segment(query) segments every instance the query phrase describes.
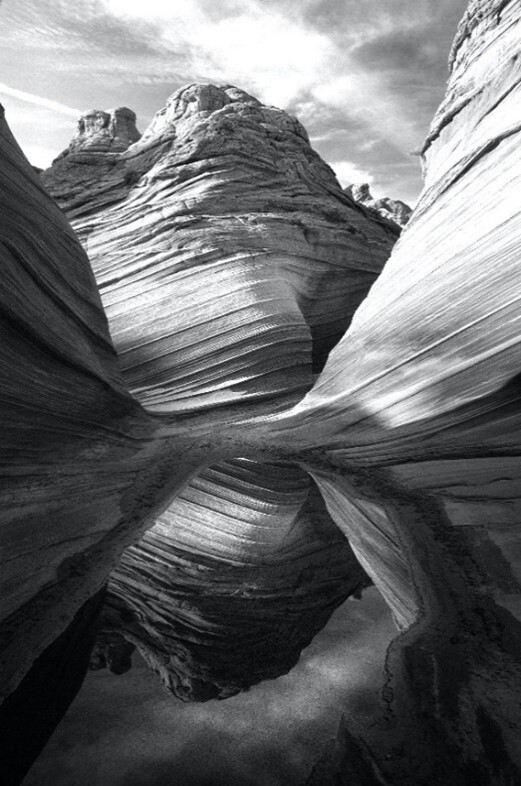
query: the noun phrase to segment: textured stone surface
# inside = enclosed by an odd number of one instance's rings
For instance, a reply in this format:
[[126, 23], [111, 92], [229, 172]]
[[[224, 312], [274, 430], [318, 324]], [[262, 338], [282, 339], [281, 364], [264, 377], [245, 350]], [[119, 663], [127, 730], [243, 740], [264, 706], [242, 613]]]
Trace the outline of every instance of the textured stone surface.
[[[67, 197], [68, 166], [62, 167], [62, 200], [92, 257], [124, 376], [136, 399], [125, 393], [85, 259], [61, 216], [42, 192], [6, 131], [2, 138], [4, 164], [0, 194], [6, 270], [2, 304], [6, 339], [0, 346], [1, 412], [6, 428], [2, 457], [12, 476], [4, 494], [2, 598], [11, 617], [2, 624], [3, 680], [8, 692], [101, 584], [121, 550], [177, 495], [176, 525], [162, 523], [128, 553], [110, 581], [132, 609], [133, 636], [146, 642], [155, 665], [173, 652], [157, 634], [164, 609], [154, 589], [149, 610], [139, 607], [138, 597], [150, 558], [138, 552], [155, 549], [151, 585], [162, 579], [158, 563], [169, 551], [166, 568], [185, 557], [188, 587], [196, 564], [192, 558], [219, 519], [218, 560], [226, 565], [249, 531], [255, 547], [240, 562], [252, 565], [273, 531], [264, 517], [242, 517], [232, 537], [223, 524], [237, 498], [185, 530], [179, 553], [160, 534], [192, 521], [209, 479], [202, 464], [229, 477], [212, 501], [224, 500], [234, 462], [295, 463], [313, 477], [332, 518], [349, 539], [354, 553], [387, 601], [402, 632], [388, 650], [380, 718], [363, 725], [347, 715], [334, 754], [315, 770], [334, 782], [413, 786], [521, 783], [520, 462], [519, 368], [520, 120], [519, 2], [474, 0], [454, 43], [450, 84], [424, 148], [426, 182], [419, 205], [386, 266], [311, 389], [313, 370], [321, 370], [329, 346], [347, 325], [393, 238], [390, 224], [343, 195], [328, 168], [315, 157], [295, 123], [232, 88], [190, 88], [176, 95], [139, 141], [118, 156], [109, 178], [95, 177], [96, 162], [75, 195]], [[288, 561], [296, 564], [304, 531], [319, 520], [305, 515], [305, 500], [296, 513]], [[273, 555], [282, 553], [277, 537], [262, 555], [272, 587], [278, 587]], [[187, 608], [191, 625], [199, 609], [215, 613], [204, 600]], [[126, 589], [134, 571], [140, 576], [135, 597]], [[233, 140], [239, 122], [245, 150]], [[253, 489], [241, 499], [252, 510]], [[169, 579], [165, 594], [176, 593]]]
[[[372, 776], [360, 782], [387, 784], [521, 783], [520, 718], [520, 560], [521, 480], [518, 376], [521, 366], [519, 335], [519, 279], [521, 163], [519, 153], [521, 74], [518, 52], [521, 26], [519, 3], [473, 2], [454, 45], [448, 94], [435, 118], [424, 149], [426, 184], [417, 208], [376, 285], [358, 311], [347, 334], [331, 354], [323, 374], [309, 395], [295, 408], [293, 425], [305, 432], [308, 446], [331, 442], [330, 458], [365, 469], [340, 482], [325, 471], [316, 475], [331, 513], [346, 533], [356, 530], [352, 545], [406, 630], [390, 647], [381, 721], [361, 729], [352, 718], [348, 723], [349, 751], [354, 745]], [[341, 755], [335, 776], [358, 782], [351, 754]], [[386, 551], [389, 536], [399, 548]], [[360, 510], [358, 524], [350, 513]]]
[[121, 152], [125, 150], [141, 136], [136, 127], [136, 117], [133, 111], [125, 107], [120, 107], [107, 111], [91, 110], [85, 113], [80, 117], [76, 134], [71, 141], [68, 149], [62, 153], [54, 163], [55, 168], [60, 159], [67, 157], [68, 161], [74, 160], [75, 162], [88, 161], [87, 156], [79, 157], [80, 153], [113, 152]]
[[147, 409], [175, 412], [228, 403], [299, 396], [312, 382], [312, 372], [320, 370], [329, 351], [345, 330], [355, 310], [380, 271], [398, 235], [394, 227], [356, 207], [342, 192], [332, 171], [311, 148], [305, 131], [298, 121], [278, 109], [267, 107], [237, 88], [194, 84], [173, 94], [137, 143], [118, 156], [107, 178], [103, 162], [86, 167], [64, 157], [43, 175], [43, 182], [67, 214], [90, 256], [126, 382]]
[[[175, 93], [138, 142], [117, 158], [107, 178], [103, 155], [92, 159], [87, 169], [67, 151], [43, 179], [71, 219], [93, 263], [126, 383], [135, 396], [150, 410], [179, 412], [218, 405], [262, 401], [270, 413], [299, 398], [309, 386], [387, 257], [398, 234], [393, 226], [346, 200], [330, 168], [310, 148], [306, 132], [295, 119], [233, 87], [192, 85]], [[105, 624], [130, 638], [172, 691], [186, 699], [225, 697], [262, 679], [286, 672], [338, 604], [367, 580], [324, 508], [317, 512], [316, 490], [308, 491], [309, 482], [301, 470], [240, 461], [232, 465], [220, 464], [197, 478], [154, 528], [127, 552], [111, 581], [111, 604]], [[69, 197], [81, 186], [81, 204]]]
[[120, 632], [133, 643], [172, 692], [185, 701], [203, 701], [214, 698], [227, 698], [264, 679], [275, 678], [291, 668], [336, 607], [350, 595], [359, 593], [368, 581], [345, 539], [332, 521], [314, 484], [296, 466], [236, 460], [206, 470], [194, 480], [135, 546], [128, 549], [110, 579], [110, 593], [103, 626]]
[[[47, 194], [10, 133], [2, 112], [0, 119], [0, 248], [2, 259], [0, 370], [0, 404], [2, 481], [0, 487], [0, 698], [11, 695], [39, 658], [71, 624], [77, 610], [99, 591], [124, 548], [136, 540], [176, 493], [213, 456], [212, 439], [202, 436], [206, 428], [199, 420], [200, 447], [185, 425], [149, 416], [125, 389], [88, 259], [61, 212]], [[60, 694], [60, 672], [53, 671], [56, 695]], [[16, 718], [16, 706], [10, 706], [11, 717]]]
[[363, 184], [353, 184], [344, 189], [344, 192], [351, 196], [355, 201], [373, 209], [377, 211], [381, 216], [390, 220], [402, 227], [406, 225], [410, 218], [412, 210], [407, 204], [400, 200], [394, 200], [387, 197], [376, 199], [371, 194], [369, 185], [365, 183]]

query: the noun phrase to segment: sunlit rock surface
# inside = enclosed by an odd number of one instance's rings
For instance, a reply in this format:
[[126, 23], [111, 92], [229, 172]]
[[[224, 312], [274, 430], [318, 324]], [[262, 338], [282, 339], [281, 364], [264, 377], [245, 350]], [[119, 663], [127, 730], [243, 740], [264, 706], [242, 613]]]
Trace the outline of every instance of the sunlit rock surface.
[[390, 220], [402, 227], [407, 224], [412, 213], [412, 209], [407, 204], [400, 200], [395, 200], [387, 197], [376, 199], [371, 194], [369, 185], [366, 183], [361, 184], [353, 184], [344, 189], [344, 192], [350, 196], [357, 202], [378, 212], [381, 216]]
[[[382, 698], [387, 709], [381, 721], [363, 729], [348, 721], [348, 742], [336, 772], [359, 783], [411, 784], [521, 783], [520, 713], [521, 653], [521, 489], [519, 381], [521, 366], [519, 319], [521, 225], [520, 88], [520, 5], [515, 2], [472, 2], [454, 43], [447, 96], [435, 118], [423, 152], [426, 170], [425, 187], [415, 212], [378, 281], [358, 311], [347, 334], [331, 354], [323, 374], [309, 395], [295, 408], [290, 430], [308, 446], [329, 444], [328, 458], [359, 469], [341, 480], [326, 471], [315, 473], [333, 517], [351, 537], [352, 545], [404, 628], [413, 623], [391, 646], [387, 661], [388, 676]], [[388, 537], [397, 546], [385, 553]], [[350, 513], [360, 510], [358, 526]]]
[[[37, 656], [57, 641], [83, 603], [96, 593], [125, 545], [135, 542], [111, 577], [111, 610], [124, 598], [128, 631], [167, 681], [183, 683], [183, 672], [170, 674], [172, 619], [163, 615], [179, 575], [175, 560], [186, 559], [186, 588], [206, 561], [201, 552], [218, 520], [216, 584], [223, 585], [232, 554], [240, 552], [240, 564], [262, 564], [266, 592], [280, 589], [273, 555], [283, 553], [266, 509], [252, 520], [242, 512], [229, 538], [224, 522], [233, 505], [252, 510], [267, 465], [297, 466], [311, 474], [331, 517], [348, 539], [358, 561], [383, 594], [402, 632], [387, 650], [381, 717], [361, 724], [346, 711], [338, 743], [313, 773], [314, 782], [416, 786], [476, 784], [499, 786], [521, 783], [520, 471], [519, 342], [520, 155], [520, 6], [516, 1], [474, 1], [455, 38], [447, 96], [435, 118], [424, 149], [426, 180], [420, 203], [385, 268], [334, 350], [326, 357], [365, 294], [396, 235], [390, 224], [342, 193], [330, 170], [312, 152], [296, 121], [232, 88], [191, 87], [175, 95], [141, 139], [116, 156], [108, 179], [63, 157], [59, 198], [92, 258], [122, 370], [122, 382], [85, 261], [67, 226], [41, 190], [7, 133], [3, 136], [2, 205], [7, 287], [2, 299], [7, 341], [2, 344], [2, 412], [7, 436], [2, 456], [13, 478], [3, 497], [2, 547], [11, 573], [1, 579], [11, 618], [2, 626], [5, 685], [9, 693]], [[278, 500], [295, 513], [287, 564], [298, 565], [305, 530], [319, 546], [318, 519], [305, 513], [310, 496], [302, 503]], [[247, 460], [258, 463], [249, 493], [216, 509], [230, 485], [230, 468]], [[205, 598], [185, 605], [188, 637], [200, 611], [204, 639], [214, 610]], [[224, 686], [191, 648], [188, 658], [200, 665], [205, 685]], [[167, 515], [139, 542], [143, 527], [177, 496]], [[208, 495], [208, 473], [224, 473], [228, 479]], [[150, 605], [139, 605], [146, 570], [150, 569]], [[84, 185], [68, 197], [67, 178], [77, 183], [77, 171], [85, 171]], [[82, 542], [99, 528], [102, 534], [86, 552]], [[337, 603], [333, 584], [320, 613]], [[168, 580], [160, 598], [161, 560]], [[321, 545], [309, 561], [321, 566]], [[245, 152], [233, 135], [240, 126]], [[44, 175], [49, 188], [57, 171]], [[126, 393], [125, 383], [144, 407]]]
[[111, 578], [103, 628], [118, 631], [133, 643], [171, 691], [186, 702], [229, 697], [262, 680], [279, 676], [296, 664], [302, 650], [323, 627], [334, 609], [351, 594], [358, 594], [368, 583], [348, 544], [328, 514], [318, 490], [305, 473], [295, 466], [236, 460], [206, 470], [190, 484], [139, 543], [127, 550]]
[[67, 157], [69, 161], [82, 162], [86, 163], [89, 159], [85, 156], [81, 158], [80, 153], [113, 152], [121, 152], [125, 150], [141, 136], [136, 127], [136, 117], [133, 111], [125, 107], [120, 107], [107, 111], [91, 110], [83, 114], [79, 119], [77, 131], [69, 146], [54, 163], [55, 169], [61, 158]]
[[[119, 156], [106, 177], [102, 155], [77, 163], [74, 141], [43, 179], [71, 219], [93, 263], [126, 383], [148, 410], [180, 412], [230, 403], [266, 401], [263, 412], [271, 414], [303, 396], [388, 256], [398, 234], [397, 228], [346, 200], [331, 170], [310, 147], [306, 132], [295, 119], [233, 87], [192, 85], [175, 93], [139, 141]], [[338, 604], [368, 581], [347, 543], [327, 514], [306, 474], [294, 466], [276, 466], [238, 459], [232, 464], [216, 465], [194, 481], [151, 531], [127, 551], [110, 584], [110, 600], [105, 627], [125, 633], [173, 692], [188, 700], [228, 696], [264, 678], [286, 672]], [[81, 183], [81, 203], [74, 197]]]
[[312, 382], [312, 372], [320, 371], [328, 353], [346, 329], [353, 314], [383, 266], [398, 235], [394, 227], [358, 208], [344, 195], [331, 169], [312, 151], [305, 130], [296, 119], [275, 108], [267, 107], [238, 88], [194, 84], [173, 94], [138, 142], [117, 157], [106, 176], [103, 161], [80, 166], [69, 152], [43, 174], [43, 183], [68, 215], [91, 259], [126, 382], [148, 410], [177, 412], [248, 400], [272, 399], [276, 407], [306, 390]]

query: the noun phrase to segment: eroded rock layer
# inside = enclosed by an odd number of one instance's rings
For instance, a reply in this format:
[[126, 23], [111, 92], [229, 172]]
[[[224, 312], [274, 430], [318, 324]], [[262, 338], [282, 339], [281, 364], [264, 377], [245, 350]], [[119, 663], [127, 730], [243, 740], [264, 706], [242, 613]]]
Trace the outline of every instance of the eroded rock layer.
[[235, 460], [208, 469], [196, 478], [137, 544], [127, 549], [110, 582], [110, 599], [105, 612], [104, 628], [119, 632], [136, 645], [151, 667], [160, 675], [165, 685], [182, 700], [199, 701], [230, 696], [264, 679], [274, 678], [288, 671], [297, 661], [301, 651], [324, 625], [334, 609], [351, 594], [360, 592], [368, 583], [349, 546], [327, 512], [318, 491], [303, 471], [290, 465]]
[[[0, 688], [2, 740], [0, 779], [3, 783], [18, 783], [80, 686], [88, 660], [102, 586], [123, 549], [146, 529], [149, 519], [165, 507], [179, 484], [195, 473], [205, 460], [187, 461], [181, 442], [173, 446], [168, 428], [161, 428], [127, 392], [120, 374], [95, 282], [86, 256], [63, 215], [45, 192], [9, 131], [1, 109], [0, 122], [0, 255], [2, 263], [2, 285], [0, 289], [0, 465]], [[179, 449], [183, 455], [182, 465], [175, 469]]]
[[[136, 397], [150, 410], [174, 412], [259, 400], [267, 402], [262, 412], [271, 414], [301, 397], [383, 264], [398, 234], [397, 228], [353, 204], [342, 192], [332, 172], [309, 146], [307, 135], [298, 121], [234, 88], [195, 84], [175, 93], [138, 142], [117, 156], [99, 152], [106, 143], [106, 130], [95, 127], [88, 138], [80, 133], [43, 179], [72, 220], [93, 262], [125, 380]], [[318, 492], [308, 492], [309, 481], [295, 466], [283, 469], [239, 459], [233, 465], [220, 463], [196, 478], [159, 523], [127, 552], [112, 577], [107, 628], [123, 632], [141, 651], [171, 689], [183, 698], [202, 699], [232, 694], [263, 678], [286, 672], [335, 607], [367, 579], [324, 509], [311, 524], [307, 509]], [[295, 500], [295, 476], [302, 487]]]
[[[349, 539], [353, 552], [388, 602], [402, 632], [387, 651], [381, 718], [362, 726], [347, 713], [331, 758], [311, 776], [338, 782], [410, 786], [520, 783], [521, 585], [521, 419], [519, 403], [519, 256], [521, 225], [519, 3], [510, 0], [473, 0], [454, 44], [447, 97], [436, 117], [425, 147], [426, 185], [418, 207], [383, 271], [305, 398], [303, 393], [374, 276], [394, 229], [341, 193], [328, 168], [313, 155], [297, 122], [232, 88], [191, 87], [176, 94], [142, 138], [123, 152], [84, 151], [84, 155], [113, 156], [110, 177], [95, 177], [97, 158], [79, 168], [71, 151], [46, 178], [61, 178], [62, 200], [92, 255], [125, 377], [148, 413], [125, 392], [84, 255], [4, 128], [2, 139], [1, 225], [7, 274], [1, 302], [6, 341], [0, 344], [0, 411], [7, 436], [0, 448], [12, 482], [3, 490], [2, 544], [7, 572], [2, 574], [2, 687], [8, 694], [73, 620], [74, 614], [99, 588], [125, 545], [134, 542], [112, 577], [108, 622], [137, 645], [170, 686], [187, 697], [225, 696], [272, 671], [266, 628], [275, 628], [286, 665], [342, 595], [356, 589], [363, 577], [350, 554], [294, 463], [311, 474], [332, 518]], [[242, 640], [248, 675], [225, 654], [238, 617], [256, 622]], [[86, 173], [84, 194], [66, 195], [73, 171]], [[168, 512], [141, 541], [142, 529], [177, 495]], [[261, 674], [251, 654], [257, 644], [269, 664]], [[279, 622], [284, 614], [293, 621], [289, 647]]]
[[346, 335], [331, 354], [321, 378], [284, 425], [311, 448], [310, 461], [322, 459], [324, 442], [329, 442], [328, 460], [350, 468], [348, 475], [324, 465], [314, 473], [332, 516], [349, 536], [360, 559], [392, 607], [405, 632], [393, 642], [388, 653], [382, 719], [363, 729], [351, 718], [342, 733], [347, 741], [329, 783], [338, 778], [373, 784], [521, 783], [520, 714], [521, 658], [521, 420], [518, 385], [521, 362], [519, 319], [521, 224], [521, 158], [519, 154], [521, 105], [521, 9], [518, 2], [472, 1], [454, 44], [447, 96], [435, 118], [424, 149], [426, 180], [419, 204], [381, 276], [355, 316]]
[[43, 182], [69, 216], [91, 259], [126, 382], [147, 409], [176, 411], [266, 398], [285, 400], [302, 394], [349, 322], [354, 311], [383, 266], [398, 235], [391, 225], [358, 209], [343, 194], [332, 171], [310, 147], [307, 134], [299, 122], [282, 111], [262, 104], [238, 88], [194, 84], [175, 93], [139, 140], [112, 162], [107, 175], [101, 155], [83, 152], [92, 163], [77, 163], [77, 147], [66, 153], [43, 176]]

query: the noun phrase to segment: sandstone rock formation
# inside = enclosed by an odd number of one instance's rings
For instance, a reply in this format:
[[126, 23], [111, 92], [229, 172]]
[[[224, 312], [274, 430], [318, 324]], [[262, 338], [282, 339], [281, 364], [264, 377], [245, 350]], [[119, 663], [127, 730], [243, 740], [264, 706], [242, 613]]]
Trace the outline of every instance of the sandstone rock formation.
[[[42, 177], [44, 185], [62, 207], [89, 254], [127, 383], [147, 409], [175, 412], [252, 399], [299, 396], [312, 382], [311, 372], [320, 371], [329, 351], [343, 334], [353, 314], [383, 266], [398, 235], [391, 225], [358, 209], [343, 194], [332, 171], [310, 147], [307, 134], [298, 121], [275, 107], [266, 107], [238, 88], [191, 84], [173, 95], [136, 144], [110, 160], [110, 176], [102, 154], [78, 163], [75, 142]], [[173, 299], [183, 307], [173, 314]]]
[[[125, 379], [131, 391], [149, 410], [179, 412], [250, 401], [273, 413], [303, 396], [387, 257], [398, 233], [391, 226], [355, 208], [344, 196], [332, 172], [311, 148], [302, 125], [282, 111], [264, 106], [238, 88], [194, 84], [175, 93], [140, 140], [117, 158], [106, 181], [104, 159], [99, 155], [78, 167], [75, 141], [42, 178], [64, 209], [90, 254]], [[168, 687], [183, 699], [200, 700], [231, 695], [261, 679], [286, 673], [335, 607], [368, 580], [304, 474], [295, 467], [240, 460], [219, 465], [198, 477], [138, 545], [130, 547], [112, 578], [104, 629], [120, 631], [137, 646]], [[81, 192], [81, 205], [69, 195]]]
[[[318, 597], [323, 560], [340, 543], [350, 565], [351, 553], [330, 527], [316, 489], [362, 566], [389, 603], [401, 632], [387, 652], [381, 716], [362, 726], [348, 715], [310, 782], [413, 786], [521, 783], [521, 665], [520, 464], [518, 256], [521, 242], [519, 133], [521, 9], [514, 0], [472, 0], [453, 47], [449, 88], [424, 147], [426, 179], [421, 201], [380, 276], [332, 353], [327, 351], [346, 327], [394, 238], [389, 224], [343, 195], [328, 168], [311, 152], [297, 122], [231, 88], [190, 88], [175, 96], [141, 139], [116, 156], [110, 177], [100, 176], [104, 163], [86, 164], [84, 183], [70, 196], [74, 152], [44, 177], [71, 216], [92, 259], [120, 362], [118, 367], [86, 257], [4, 126], [1, 135], [0, 229], [5, 265], [1, 302], [0, 386], [1, 454], [9, 482], [2, 486], [1, 670], [4, 701], [0, 716], [6, 734], [21, 717], [43, 737], [76, 690], [87, 658], [104, 582], [126, 546], [133, 544], [111, 576], [109, 609], [119, 630], [139, 645], [168, 680], [185, 682], [169, 611], [175, 598], [177, 631], [195, 646], [187, 650], [189, 692], [198, 693], [196, 668], [213, 693], [243, 686], [239, 679], [212, 673], [192, 638], [198, 620], [203, 630], [233, 598], [229, 583], [239, 580], [241, 593], [259, 591], [252, 605], [262, 624], [273, 605], [264, 601], [288, 592], [288, 609], [295, 601], [291, 568], [311, 590], [303, 605], [323, 615], [354, 582], [336, 566], [323, 603]], [[29, 740], [23, 751], [0, 748], [2, 776], [14, 762], [16, 784], [35, 749]], [[211, 573], [215, 595], [182, 605], [202, 573]], [[58, 697], [50, 722], [31, 712], [46, 705], [50, 694]], [[140, 600], [147, 570], [152, 574], [146, 603]], [[277, 508], [286, 539], [269, 516]], [[298, 629], [298, 646], [313, 630]], [[253, 570], [243, 582], [242, 564]]]
[[259, 463], [242, 459], [223, 463], [208, 469], [196, 478], [138, 543], [127, 550], [110, 579], [109, 596], [102, 623], [104, 629], [121, 632], [127, 640], [134, 643], [171, 692], [186, 701], [203, 701], [214, 698], [227, 698], [264, 679], [274, 678], [294, 667], [303, 648], [325, 624], [334, 609], [348, 597], [369, 584], [347, 542], [329, 516], [315, 484], [295, 465]]
[[121, 152], [125, 150], [141, 136], [136, 127], [136, 117], [133, 111], [125, 107], [120, 107], [107, 111], [91, 110], [82, 114], [78, 122], [77, 131], [70, 144], [68, 149], [61, 154], [55, 162], [55, 166], [61, 157], [65, 156], [78, 162], [87, 160], [85, 156], [80, 158], [80, 154], [100, 152]]
[[[45, 177], [66, 209], [76, 216], [84, 243], [93, 255], [120, 357], [118, 366], [87, 259], [58, 209], [48, 197], [4, 124], [2, 128], [2, 239], [8, 273], [1, 296], [5, 340], [1, 347], [3, 454], [9, 478], [2, 491], [2, 698], [0, 725], [6, 731], [20, 715], [28, 718], [27, 734], [42, 742], [42, 725], [30, 707], [44, 705], [50, 690], [62, 710], [76, 691], [91, 645], [93, 614], [89, 599], [97, 596], [123, 549], [136, 539], [203, 467], [242, 456], [259, 463], [258, 477], [237, 503], [250, 508], [265, 470], [262, 460], [279, 462], [279, 451], [270, 448], [264, 432], [269, 419], [302, 396], [385, 260], [397, 234], [384, 222], [370, 220], [343, 195], [331, 171], [309, 147], [305, 133], [296, 121], [232, 88], [194, 87], [175, 97], [141, 140], [120, 154], [107, 144], [104, 121], [92, 123]], [[278, 668], [288, 668], [337, 603], [367, 579], [322, 508], [315, 518], [315, 504], [303, 486], [296, 499], [282, 491], [287, 539], [274, 528], [272, 541], [262, 545], [261, 523], [244, 518], [242, 542], [251, 541], [251, 556], [242, 548], [243, 584], [253, 595], [260, 571], [269, 577], [259, 585], [257, 629], [269, 630], [262, 607], [264, 596], [279, 594], [294, 622], [287, 655], [282, 644]], [[0, 768], [15, 784], [30, 764], [33, 747], [25, 746], [26, 754], [4, 747]], [[153, 651], [158, 639], [145, 620], [146, 648]], [[69, 679], [61, 664], [66, 652], [77, 666]], [[275, 567], [279, 552], [288, 561], [285, 581]], [[147, 405], [148, 413], [127, 391], [120, 368], [137, 397]], [[326, 556], [345, 553], [347, 562]], [[239, 128], [241, 145], [230, 135]], [[275, 665], [269, 662], [267, 676], [274, 676]]]
[[392, 221], [402, 227], [406, 225], [410, 218], [413, 210], [407, 204], [400, 200], [394, 200], [387, 197], [376, 199], [371, 194], [369, 185], [366, 183], [361, 184], [353, 184], [344, 189], [344, 192], [350, 196], [357, 202], [375, 210], [382, 216]]
[[[383, 716], [367, 729], [348, 719], [349, 755], [342, 756], [334, 777], [366, 784], [497, 784], [521, 782], [520, 716], [521, 640], [520, 551], [521, 480], [518, 378], [521, 361], [518, 329], [521, 228], [518, 196], [521, 186], [519, 41], [521, 18], [518, 2], [471, 2], [454, 44], [447, 96], [435, 118], [423, 151], [427, 179], [418, 207], [384, 271], [329, 361], [316, 387], [295, 410], [294, 419], [311, 445], [309, 427], [318, 422], [314, 444], [331, 443], [331, 455], [364, 468], [363, 475], [342, 484], [324, 473], [320, 482], [333, 516], [346, 532], [357, 528], [358, 556], [408, 628], [393, 644], [388, 654]], [[382, 573], [373, 552], [385, 553], [382, 532], [396, 540], [410, 579], [393, 586], [391, 567], [399, 562], [397, 554]], [[356, 508], [361, 512], [358, 528], [347, 514]]]

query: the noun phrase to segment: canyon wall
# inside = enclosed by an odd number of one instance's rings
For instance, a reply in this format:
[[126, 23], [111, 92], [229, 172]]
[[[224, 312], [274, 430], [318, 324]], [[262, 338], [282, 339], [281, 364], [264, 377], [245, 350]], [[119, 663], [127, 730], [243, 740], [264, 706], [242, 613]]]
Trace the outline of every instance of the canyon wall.
[[[43, 722], [23, 710], [36, 689], [42, 707], [52, 685], [60, 695], [55, 720], [76, 691], [94, 632], [100, 595], [110, 574], [104, 625], [137, 645], [169, 686], [188, 698], [223, 697], [290, 664], [335, 605], [370, 579], [381, 590], [401, 631], [387, 652], [381, 716], [362, 726], [346, 712], [338, 736], [310, 777], [310, 783], [489, 785], [521, 782], [520, 718], [521, 640], [519, 338], [520, 156], [520, 5], [512, 0], [473, 0], [455, 38], [447, 96], [436, 116], [424, 148], [425, 187], [418, 205], [381, 275], [374, 281], [397, 236], [397, 227], [343, 194], [331, 171], [312, 151], [298, 122], [231, 87], [191, 86], [175, 94], [139, 140], [128, 110], [88, 114], [71, 146], [43, 180], [66, 211], [90, 257], [103, 305], [83, 251], [60, 212], [48, 197], [4, 124], [1, 136], [1, 242], [6, 261], [2, 306], [1, 382], [2, 457], [8, 481], [2, 487], [2, 684], [4, 728], [21, 715], [43, 734]], [[280, 659], [259, 675], [250, 654], [272, 627], [277, 633]], [[227, 638], [244, 633], [247, 675], [225, 655]], [[217, 622], [216, 650], [224, 655], [216, 670], [198, 650]], [[230, 623], [246, 609], [254, 610], [254, 634]], [[279, 634], [278, 621], [288, 612], [296, 623], [289, 644]], [[19, 774], [35, 752], [33, 744], [12, 754]], [[57, 651], [77, 664], [65, 678]]]
[[[90, 256], [125, 380], [132, 394], [151, 412], [179, 414], [240, 403], [235, 419], [258, 413], [271, 416], [303, 397], [387, 258], [400, 230], [345, 197], [332, 171], [312, 149], [299, 121], [231, 86], [191, 85], [173, 95], [138, 141], [116, 154], [107, 136], [108, 112], [90, 112], [85, 117], [106, 119], [85, 131], [83, 117], [72, 143], [41, 178], [66, 213]], [[216, 465], [196, 477], [141, 541], [128, 549], [112, 575], [103, 629], [121, 633], [134, 644], [170, 690], [185, 700], [223, 699], [254, 683], [287, 672], [338, 604], [369, 581], [326, 510], [313, 481], [297, 465], [244, 459], [239, 452], [233, 461]]]
[[520, 532], [521, 510], [521, 423], [518, 376], [521, 365], [519, 311], [521, 216], [518, 202], [521, 185], [520, 134], [520, 7], [516, 2], [471, 2], [454, 43], [447, 96], [437, 114], [424, 147], [425, 188], [411, 220], [383, 272], [353, 319], [350, 329], [331, 354], [321, 377], [283, 426], [322, 461], [326, 441], [328, 461], [347, 467], [344, 476], [325, 467], [313, 471], [331, 514], [349, 538], [358, 557], [391, 606], [403, 632], [388, 650], [381, 717], [363, 729], [347, 714], [337, 742], [318, 766], [309, 783], [322, 783], [321, 772], [330, 768], [330, 781], [370, 784], [497, 784], [521, 782], [520, 716], [521, 572]]

